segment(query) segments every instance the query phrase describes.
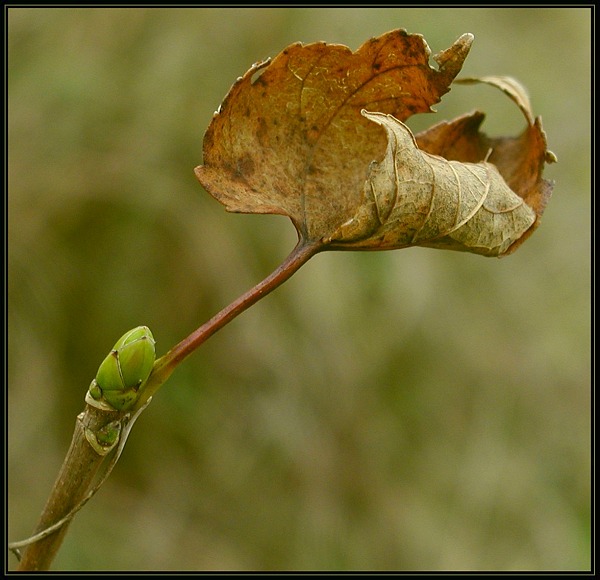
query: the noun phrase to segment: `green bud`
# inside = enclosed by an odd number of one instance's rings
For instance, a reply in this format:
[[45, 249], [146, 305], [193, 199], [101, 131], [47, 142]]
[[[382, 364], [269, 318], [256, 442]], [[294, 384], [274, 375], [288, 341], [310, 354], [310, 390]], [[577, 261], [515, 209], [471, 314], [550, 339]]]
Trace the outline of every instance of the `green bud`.
[[121, 420], [116, 420], [109, 423], [97, 431], [94, 431], [88, 427], [84, 427], [84, 433], [87, 440], [91, 446], [100, 456], [105, 456], [118, 444], [122, 428]]
[[155, 360], [155, 342], [152, 334], [147, 327], [143, 326], [135, 329], [126, 334], [121, 340], [121, 344], [117, 343], [114, 349], [118, 351], [119, 366], [125, 387], [132, 388], [146, 381], [153, 367]]
[[118, 440], [121, 432], [122, 425], [120, 420], [116, 420], [109, 423], [96, 432], [95, 436], [98, 443], [104, 447], [112, 448]]
[[117, 410], [123, 411], [133, 405], [137, 399], [140, 388], [148, 378], [152, 370], [155, 360], [155, 342], [151, 331], [145, 326], [139, 326], [123, 335], [117, 342], [101, 364], [89, 390], [90, 394], [94, 399], [98, 400], [100, 395], [107, 403]]

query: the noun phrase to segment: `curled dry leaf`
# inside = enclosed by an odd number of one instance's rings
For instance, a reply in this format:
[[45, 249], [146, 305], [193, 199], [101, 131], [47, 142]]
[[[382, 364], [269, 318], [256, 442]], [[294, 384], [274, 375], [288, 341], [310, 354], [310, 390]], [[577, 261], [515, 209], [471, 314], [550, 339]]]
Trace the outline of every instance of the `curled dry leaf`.
[[356, 242], [353, 248], [390, 249], [421, 245], [451, 249], [462, 249], [487, 255], [498, 255], [504, 252], [535, 223], [535, 212], [515, 193], [510, 189], [494, 165], [488, 162], [470, 163], [451, 161], [421, 151], [408, 127], [390, 115], [364, 112], [364, 116], [385, 128], [388, 135], [387, 154], [381, 163], [373, 162], [365, 185], [363, 201], [354, 217], [340, 227], [327, 241], [333, 244]]
[[235, 82], [210, 124], [204, 139], [204, 164], [194, 170], [202, 185], [230, 211], [289, 215], [303, 241], [331, 249], [388, 249], [419, 245], [470, 251], [487, 255], [501, 255], [511, 251], [536, 227], [552, 187], [540, 177], [545, 163], [551, 161], [539, 119], [534, 119], [524, 90], [513, 79], [493, 77], [465, 82], [487, 82], [505, 90], [527, 116], [527, 130], [517, 139], [489, 139], [478, 131], [484, 115], [478, 112], [434, 127], [414, 137], [402, 121], [417, 113], [430, 112], [459, 73], [474, 36], [463, 34], [451, 47], [433, 57], [439, 68], [429, 66], [430, 49], [422, 36], [397, 29], [367, 42], [354, 52], [342, 45], [322, 43], [290, 45], [272, 60], [256, 64]]

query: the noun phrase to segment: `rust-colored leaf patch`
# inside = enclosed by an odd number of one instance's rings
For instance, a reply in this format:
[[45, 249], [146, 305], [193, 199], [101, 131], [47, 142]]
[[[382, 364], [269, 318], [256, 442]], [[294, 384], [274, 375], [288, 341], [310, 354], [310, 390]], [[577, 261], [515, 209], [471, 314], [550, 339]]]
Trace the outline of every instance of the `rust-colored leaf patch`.
[[449, 48], [433, 57], [438, 68], [430, 66], [430, 49], [421, 35], [395, 30], [366, 42], [355, 52], [342, 45], [323, 43], [291, 44], [272, 60], [258, 63], [236, 81], [213, 118], [204, 138], [204, 164], [194, 170], [202, 185], [231, 212], [274, 213], [290, 216], [303, 242], [323, 244], [323, 249], [387, 249], [419, 245], [471, 251], [487, 255], [501, 255], [511, 251], [536, 227], [552, 187], [540, 177], [545, 163], [554, 159], [547, 149], [541, 121], [533, 117], [525, 92], [513, 79], [492, 77], [468, 82], [488, 82], [507, 92], [525, 114], [528, 129], [516, 139], [489, 139], [478, 131], [484, 114], [476, 113], [434, 127], [414, 138], [403, 122], [415, 113], [428, 112], [448, 92], [470, 49], [473, 36], [465, 33]]

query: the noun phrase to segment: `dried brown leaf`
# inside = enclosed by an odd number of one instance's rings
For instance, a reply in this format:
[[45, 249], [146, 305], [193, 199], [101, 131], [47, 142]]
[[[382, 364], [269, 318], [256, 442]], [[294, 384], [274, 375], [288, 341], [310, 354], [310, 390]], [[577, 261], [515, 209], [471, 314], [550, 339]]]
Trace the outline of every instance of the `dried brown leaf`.
[[489, 138], [478, 130], [485, 115], [477, 112], [438, 124], [414, 137], [403, 121], [415, 113], [428, 112], [449, 89], [470, 48], [473, 36], [465, 33], [450, 48], [434, 56], [438, 69], [429, 66], [430, 51], [422, 36], [397, 29], [365, 43], [354, 54], [346, 46], [322, 43], [290, 45], [271, 61], [256, 64], [234, 84], [210, 124], [204, 138], [204, 165], [195, 169], [201, 184], [230, 211], [252, 213], [276, 213], [290, 216], [302, 240], [321, 243], [332, 249], [388, 249], [419, 245], [467, 251], [493, 256], [511, 253], [536, 228], [553, 186], [542, 178], [544, 164], [556, 160], [548, 150], [540, 118], [534, 118], [525, 88], [511, 77], [489, 77], [456, 81], [466, 83], [483, 82], [503, 90], [526, 116], [527, 128], [518, 138]]
[[234, 84], [211, 122], [204, 139], [204, 164], [196, 169], [197, 176], [204, 187], [230, 211], [252, 213], [275, 213], [289, 216], [303, 239], [318, 240], [328, 236], [353, 215], [360, 202], [362, 189], [369, 163], [385, 151], [385, 133], [359, 113], [364, 108], [389, 113], [402, 120], [416, 113], [428, 112], [441, 98], [460, 69], [472, 43], [472, 35], [464, 34], [450, 48], [435, 56], [439, 70], [429, 65], [430, 50], [422, 36], [401, 30], [395, 30], [366, 42], [354, 53], [345, 46], [321, 42], [305, 45], [298, 43], [290, 45], [271, 61], [256, 64]]

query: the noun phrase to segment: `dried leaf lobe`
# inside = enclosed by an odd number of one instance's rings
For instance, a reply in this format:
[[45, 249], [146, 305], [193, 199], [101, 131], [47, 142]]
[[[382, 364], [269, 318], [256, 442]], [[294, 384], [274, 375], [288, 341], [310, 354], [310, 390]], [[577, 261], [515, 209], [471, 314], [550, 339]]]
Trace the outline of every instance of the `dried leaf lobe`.
[[402, 120], [416, 113], [428, 112], [449, 89], [450, 84], [460, 69], [472, 43], [472, 35], [464, 34], [448, 49], [435, 57], [439, 65], [437, 70], [429, 65], [430, 50], [422, 36], [401, 30], [395, 30], [365, 42], [355, 53], [345, 46], [321, 42], [305, 45], [298, 43], [290, 45], [272, 60], [256, 64], [234, 84], [210, 124], [204, 139], [204, 164], [196, 169], [196, 175], [204, 187], [230, 211], [250, 213], [277, 213], [289, 216], [302, 237], [313, 241], [328, 236], [342, 223], [351, 217], [360, 201], [362, 186], [369, 163], [385, 151], [385, 133], [359, 114], [363, 108], [389, 113]]

